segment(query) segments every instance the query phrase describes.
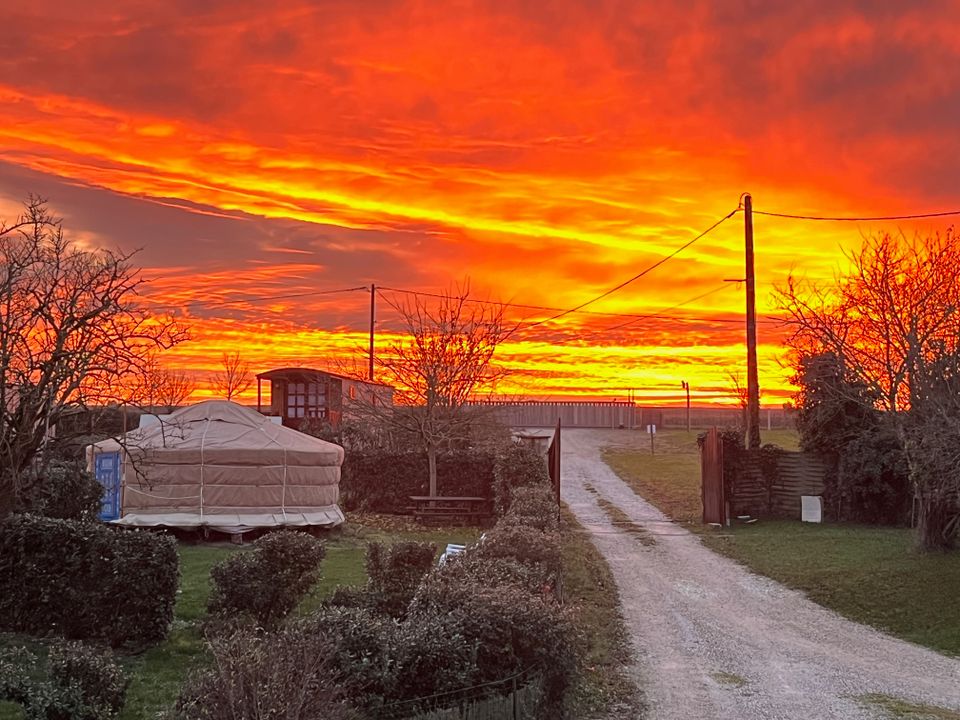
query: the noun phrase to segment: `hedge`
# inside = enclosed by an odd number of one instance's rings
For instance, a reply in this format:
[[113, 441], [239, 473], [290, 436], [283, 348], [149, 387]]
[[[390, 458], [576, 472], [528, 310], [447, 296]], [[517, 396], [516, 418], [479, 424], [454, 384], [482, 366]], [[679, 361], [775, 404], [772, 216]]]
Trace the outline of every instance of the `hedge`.
[[293, 610], [306, 595], [319, 579], [321, 563], [325, 555], [325, 548], [319, 540], [302, 532], [281, 530], [271, 532], [256, 540], [252, 549], [234, 554], [213, 567], [211, 571], [213, 586], [208, 603], [209, 612], [229, 615], [247, 614], [263, 627], [272, 627]]
[[24, 720], [110, 720], [118, 715], [124, 704], [128, 682], [111, 657], [77, 643], [51, 646], [44, 668], [34, 654], [24, 648], [16, 648], [0, 653], [0, 700], [9, 700], [22, 706]]
[[[427, 456], [421, 452], [395, 453], [368, 451], [355, 451], [347, 454], [341, 472], [340, 495], [341, 503], [346, 509], [401, 514], [408, 512], [411, 496], [421, 496], [429, 494]], [[495, 456], [493, 451], [475, 450], [441, 453], [437, 459], [438, 492], [442, 495], [492, 498]]]
[[112, 646], [153, 644], [162, 640], [170, 628], [179, 580], [179, 560], [174, 539], [148, 532], [111, 528], [92, 522], [54, 519], [30, 515], [12, 515], [0, 523], [0, 598], [0, 629], [40, 635], [57, 635], [71, 639], [105, 640]]
[[[251, 657], [259, 669], [272, 657], [279, 668], [288, 666], [282, 645], [310, 647], [329, 655], [328, 675], [354, 708], [374, 717], [430, 710], [462, 700], [459, 690], [525, 673], [541, 696], [538, 718], [563, 718], [563, 700], [578, 668], [578, 636], [569, 611], [558, 604], [555, 589], [561, 567], [557, 513], [542, 456], [520, 446], [508, 448], [498, 456], [474, 454], [459, 467], [477, 470], [476, 474], [459, 478], [460, 486], [440, 484], [442, 492], [491, 496], [495, 463], [500, 519], [481, 541], [439, 566], [434, 564], [434, 549], [425, 543], [371, 544], [367, 555], [368, 583], [364, 588], [340, 588], [322, 608], [306, 618], [291, 620], [265, 636], [247, 632], [232, 652]], [[387, 509], [407, 502], [407, 495], [425, 492], [423, 485], [409, 485], [411, 468], [424, 472], [416, 481], [425, 483], [425, 460], [416, 455], [357, 455], [347, 476], [351, 494], [366, 494], [368, 509]], [[222, 715], [189, 713], [207, 703], [205, 692], [216, 698], [239, 676], [248, 688], [280, 717], [302, 717], [291, 701], [276, 703], [273, 688], [280, 681], [264, 669], [251, 674], [240, 668], [210, 685], [188, 685], [179, 706], [184, 720]], [[291, 667], [292, 689], [303, 686], [300, 669]], [[486, 486], [467, 485], [485, 477]], [[279, 645], [264, 638], [279, 636]]]
[[99, 515], [104, 488], [91, 473], [87, 472], [83, 464], [77, 461], [52, 461], [37, 476], [26, 478], [17, 493], [16, 511], [56, 518], [80, 520], [96, 520]]
[[498, 453], [493, 467], [493, 495], [495, 502], [495, 509], [498, 515], [504, 515], [512, 504], [514, 491], [518, 488], [532, 486], [550, 488], [550, 478], [544, 458], [536, 449], [527, 445], [513, 444]]

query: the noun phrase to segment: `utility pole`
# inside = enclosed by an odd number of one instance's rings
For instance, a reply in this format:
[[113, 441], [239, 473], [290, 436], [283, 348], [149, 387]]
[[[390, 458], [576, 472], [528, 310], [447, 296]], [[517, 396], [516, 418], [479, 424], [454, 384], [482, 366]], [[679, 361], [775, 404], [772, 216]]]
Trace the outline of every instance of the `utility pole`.
[[755, 285], [752, 197], [748, 192], [743, 195], [745, 242], [746, 288], [746, 331], [747, 353], [747, 414], [746, 445], [748, 449], [758, 449], [760, 445], [759, 381], [758, 376]]
[[690, 411], [690, 384], [686, 381], [682, 381], [682, 387], [686, 392], [686, 425], [687, 433], [691, 432]]
[[370, 290], [370, 314], [369, 337], [369, 370], [368, 374], [370, 383], [374, 381], [374, 351], [375, 329], [375, 308], [376, 288], [375, 284], [371, 283]]

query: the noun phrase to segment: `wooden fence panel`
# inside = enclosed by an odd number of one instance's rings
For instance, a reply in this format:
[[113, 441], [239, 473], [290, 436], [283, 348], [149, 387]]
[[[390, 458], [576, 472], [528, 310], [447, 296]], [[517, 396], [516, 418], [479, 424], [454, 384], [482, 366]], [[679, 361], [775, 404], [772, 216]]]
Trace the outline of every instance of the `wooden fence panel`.
[[701, 452], [701, 482], [703, 513], [703, 522], [724, 524], [726, 520], [726, 511], [724, 493], [723, 464], [723, 448], [720, 436], [716, 428], [711, 428], [706, 435]]

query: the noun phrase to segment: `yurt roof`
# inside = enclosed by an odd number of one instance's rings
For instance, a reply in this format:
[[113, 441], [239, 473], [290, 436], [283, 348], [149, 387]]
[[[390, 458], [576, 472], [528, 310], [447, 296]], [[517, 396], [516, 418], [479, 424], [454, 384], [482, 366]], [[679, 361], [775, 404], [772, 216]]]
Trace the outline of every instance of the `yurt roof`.
[[96, 452], [117, 451], [122, 445], [127, 452], [136, 452], [151, 456], [152, 461], [176, 463], [215, 462], [226, 460], [240, 464], [281, 463], [288, 465], [341, 465], [344, 451], [340, 446], [273, 423], [259, 412], [230, 401], [210, 400], [177, 410], [162, 422], [128, 432], [121, 443], [112, 438], [95, 444]]

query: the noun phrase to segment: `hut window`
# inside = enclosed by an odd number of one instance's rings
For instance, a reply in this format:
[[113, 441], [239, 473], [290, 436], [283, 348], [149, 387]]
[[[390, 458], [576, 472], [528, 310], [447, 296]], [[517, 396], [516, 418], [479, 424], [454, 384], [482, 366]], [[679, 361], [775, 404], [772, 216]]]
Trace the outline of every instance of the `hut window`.
[[314, 382], [304, 383], [296, 383], [290, 382], [287, 387], [287, 417], [295, 418], [312, 417], [324, 417], [326, 409], [325, 386], [321, 383]]

